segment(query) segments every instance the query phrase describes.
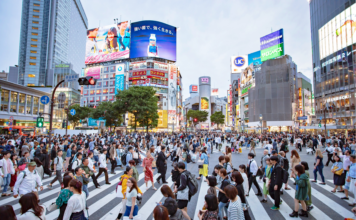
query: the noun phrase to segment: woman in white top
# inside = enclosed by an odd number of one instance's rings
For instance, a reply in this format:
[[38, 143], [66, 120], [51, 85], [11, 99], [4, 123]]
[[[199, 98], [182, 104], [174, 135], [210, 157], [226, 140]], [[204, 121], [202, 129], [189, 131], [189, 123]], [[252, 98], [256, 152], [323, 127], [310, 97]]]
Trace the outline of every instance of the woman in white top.
[[228, 208], [228, 219], [237, 220], [241, 219], [245, 219], [244, 215], [244, 211], [242, 205], [241, 200], [238, 195], [238, 192], [235, 186], [231, 185], [229, 185], [224, 188], [224, 190], [225, 194], [228, 198], [230, 201]]
[[33, 193], [29, 193], [22, 196], [19, 201], [20, 205], [21, 205], [20, 216], [17, 217], [18, 220], [37, 220], [41, 219], [42, 220], [46, 220], [45, 213], [46, 210], [44, 206], [40, 206], [38, 203], [38, 199], [36, 195]]
[[138, 187], [135, 178], [132, 177], [127, 180], [128, 191], [126, 194], [126, 200], [127, 198], [126, 205], [126, 209], [124, 215], [124, 220], [126, 216], [127, 217], [130, 219], [132, 219], [138, 215], [138, 207], [136, 203], [136, 199], [138, 192]]
[[249, 185], [247, 174], [246, 175], [247, 171], [246, 166], [243, 164], [239, 166], [239, 172], [240, 172], [242, 177], [244, 181], [243, 180], [243, 185], [245, 196], [248, 196], [249, 194], [249, 187], [248, 183]]
[[87, 214], [88, 213], [84, 211], [86, 206], [86, 194], [82, 192], [82, 184], [79, 180], [75, 179], [72, 179], [69, 184], [69, 188], [72, 193], [73, 191], [73, 194], [68, 201], [66, 209], [62, 220], [81, 219], [88, 218]]

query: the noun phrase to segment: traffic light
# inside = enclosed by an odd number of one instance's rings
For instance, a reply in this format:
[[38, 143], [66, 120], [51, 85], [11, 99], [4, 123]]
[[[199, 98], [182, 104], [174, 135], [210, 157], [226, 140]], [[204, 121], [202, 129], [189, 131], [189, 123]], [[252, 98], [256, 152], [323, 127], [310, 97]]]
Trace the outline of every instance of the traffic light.
[[196, 122], [199, 120], [196, 118], [194, 118], [193, 121]]
[[44, 124], [44, 118], [42, 117], [37, 117], [36, 126], [37, 127], [42, 128]]
[[88, 77], [82, 77], [78, 79], [79, 86], [80, 85], [96, 85], [97, 80], [90, 76], [86, 76]]

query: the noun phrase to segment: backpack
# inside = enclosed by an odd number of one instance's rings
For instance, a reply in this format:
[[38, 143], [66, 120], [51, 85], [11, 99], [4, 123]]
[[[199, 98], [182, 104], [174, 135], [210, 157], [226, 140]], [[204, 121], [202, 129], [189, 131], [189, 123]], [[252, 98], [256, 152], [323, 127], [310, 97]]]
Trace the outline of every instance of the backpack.
[[188, 179], [187, 184], [187, 185], [189, 189], [189, 195], [192, 196], [196, 194], [198, 190], [198, 184], [197, 179], [196, 179], [194, 174], [192, 174], [188, 171], [184, 171], [186, 176], [187, 176]]
[[191, 163], [191, 161], [192, 163], [191, 156], [188, 152], [187, 155], [187, 163]]
[[72, 161], [68, 166], [68, 171], [73, 171], [72, 167], [74, 162], [74, 161], [78, 161], [79, 162], [77, 159], [76, 160], [72, 160]]
[[289, 146], [287, 145], [285, 145], [285, 153], [288, 153], [289, 151]]
[[127, 153], [124, 153], [121, 157], [121, 163], [124, 165], [128, 164], [126, 163], [126, 159]]
[[[21, 173], [25, 174], [23, 176], [23, 178], [20, 184], [20, 186], [23, 180], [24, 180], [27, 175], [25, 171], [21, 171]], [[36, 170], [34, 170], [34, 174], [37, 174]]]

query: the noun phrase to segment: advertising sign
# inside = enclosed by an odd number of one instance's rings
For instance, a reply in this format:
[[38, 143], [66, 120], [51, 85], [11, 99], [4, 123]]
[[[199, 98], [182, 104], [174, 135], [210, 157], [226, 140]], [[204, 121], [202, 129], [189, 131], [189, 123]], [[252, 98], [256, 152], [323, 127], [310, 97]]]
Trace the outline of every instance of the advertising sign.
[[232, 56], [231, 59], [231, 73], [241, 73], [243, 69], [245, 69], [248, 65], [248, 56], [246, 55], [243, 55], [239, 56]]
[[265, 36], [260, 38], [260, 49], [261, 51], [268, 48], [279, 44], [284, 43], [283, 38], [283, 29], [281, 29]]
[[168, 126], [167, 116], [168, 118], [167, 110], [158, 110], [158, 117], [159, 115], [158, 122], [158, 127], [161, 128], [167, 128]]
[[125, 64], [118, 64], [120, 65], [116, 65], [116, 74], [124, 74], [125, 70]]
[[128, 20], [120, 23], [92, 29], [87, 30], [86, 53], [86, 57], [85, 64], [90, 64], [110, 61], [114, 60], [123, 59], [129, 58], [130, 48], [130, 26]]
[[248, 85], [254, 82], [253, 68], [253, 64], [251, 64], [246, 68], [244, 69], [241, 75], [241, 87], [243, 88]]
[[277, 57], [285, 55], [284, 54], [284, 47], [283, 43], [271, 47], [261, 51], [261, 61], [263, 62], [267, 60], [272, 59]]
[[85, 78], [87, 76], [91, 76], [96, 79], [100, 79], [100, 76], [101, 66], [96, 66], [98, 67], [90, 67], [85, 69], [84, 74]]
[[172, 61], [176, 61], [176, 27], [160, 22], [148, 20], [146, 21], [135, 22], [131, 24], [132, 28], [130, 58], [149, 57], [157, 57], [170, 60]]
[[211, 95], [214, 96], [218, 96], [219, 95], [218, 88], [213, 88], [212, 91]]
[[[251, 66], [249, 65], [253, 64], [253, 67], [255, 72], [260, 70], [261, 68], [262, 61], [261, 60], [261, 53], [260, 51], [256, 51], [256, 52], [248, 54], [248, 65]], [[254, 76], [253, 77], [254, 79]]]
[[207, 77], [202, 77], [204, 78], [200, 78], [200, 83], [203, 84], [209, 84], [210, 82], [209, 83], [209, 78]]
[[115, 95], [119, 94], [118, 93], [118, 91], [123, 91], [124, 89], [125, 79], [125, 75], [123, 74], [117, 74], [115, 77]]
[[208, 110], [209, 108], [209, 98], [207, 97], [201, 97], [200, 104], [201, 105], [200, 109], [203, 110]]
[[177, 67], [174, 65], [169, 65], [169, 69], [168, 88], [168, 123], [171, 124], [176, 122], [176, 108], [177, 102], [176, 98], [177, 92], [176, 88], [177, 86]]
[[190, 93], [197, 93], [198, 91], [198, 85], [190, 85], [189, 89]]

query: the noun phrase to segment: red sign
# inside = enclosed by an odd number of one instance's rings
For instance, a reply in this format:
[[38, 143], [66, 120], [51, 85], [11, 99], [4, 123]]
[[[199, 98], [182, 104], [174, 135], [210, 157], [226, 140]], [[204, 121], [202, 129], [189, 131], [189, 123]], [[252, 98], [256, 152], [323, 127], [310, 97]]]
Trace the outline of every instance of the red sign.
[[192, 87], [192, 91], [195, 92], [199, 91], [198, 90], [198, 86], [194, 85]]
[[161, 76], [161, 77], [165, 77], [165, 73], [157, 71], [151, 70], [150, 71], [150, 75]]
[[173, 65], [170, 65], [170, 76], [169, 76], [172, 81], [174, 78], [174, 74], [177, 74], [177, 67]]
[[13, 121], [13, 116], [10, 116], [9, 119], [9, 121]]
[[138, 72], [133, 72], [132, 74], [133, 78], [135, 76], [142, 76], [146, 75], [146, 71], [136, 71]]

